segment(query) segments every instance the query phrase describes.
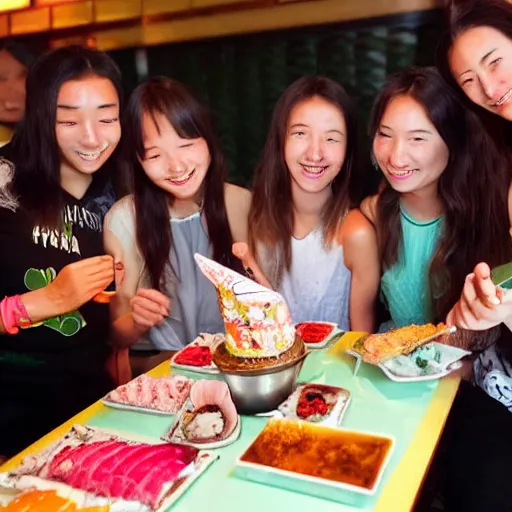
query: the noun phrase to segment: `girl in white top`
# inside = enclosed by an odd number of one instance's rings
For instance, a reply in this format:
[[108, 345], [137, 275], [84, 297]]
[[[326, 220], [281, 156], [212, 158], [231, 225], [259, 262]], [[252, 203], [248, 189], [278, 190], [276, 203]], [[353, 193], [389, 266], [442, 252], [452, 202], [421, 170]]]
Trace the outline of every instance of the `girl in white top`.
[[294, 322], [313, 320], [335, 322], [343, 329], [373, 332], [375, 301], [379, 285], [380, 271], [374, 228], [358, 210], [349, 211], [355, 200], [355, 183], [357, 176], [355, 168], [356, 136], [355, 116], [350, 99], [339, 84], [325, 77], [315, 76], [301, 78], [288, 87], [277, 102], [271, 121], [268, 137], [255, 176], [252, 205], [249, 216], [250, 250], [256, 256], [257, 262], [273, 287], [281, 292], [289, 305]]

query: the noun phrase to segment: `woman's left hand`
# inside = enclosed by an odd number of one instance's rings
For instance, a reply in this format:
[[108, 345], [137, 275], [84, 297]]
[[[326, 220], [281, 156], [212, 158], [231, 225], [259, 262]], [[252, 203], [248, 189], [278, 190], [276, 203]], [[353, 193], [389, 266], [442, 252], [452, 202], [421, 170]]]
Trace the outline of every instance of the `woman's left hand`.
[[491, 279], [490, 267], [484, 263], [479, 263], [475, 268], [473, 273], [468, 275], [460, 298], [448, 315], [446, 321], [447, 325], [454, 325], [464, 329], [477, 331], [489, 329], [503, 323], [512, 326], [512, 291], [507, 291], [495, 286]]

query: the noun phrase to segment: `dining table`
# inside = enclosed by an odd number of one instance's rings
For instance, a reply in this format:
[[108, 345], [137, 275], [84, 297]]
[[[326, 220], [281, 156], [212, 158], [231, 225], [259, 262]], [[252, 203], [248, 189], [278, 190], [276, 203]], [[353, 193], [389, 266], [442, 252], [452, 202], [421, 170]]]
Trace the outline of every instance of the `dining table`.
[[[312, 350], [306, 359], [298, 378], [298, 382], [312, 382], [342, 387], [350, 391], [351, 399], [340, 428], [393, 436], [395, 443], [391, 457], [375, 494], [369, 496], [348, 491], [334, 499], [328, 494], [309, 493], [307, 489], [293, 491], [282, 487], [277, 479], [270, 477], [265, 482], [256, 482], [243, 477], [238, 470], [236, 462], [265, 426], [270, 418], [263, 416], [241, 416], [241, 434], [233, 444], [214, 450], [219, 457], [185, 492], [171, 507], [173, 512], [200, 512], [212, 510], [228, 512], [271, 512], [289, 509], [295, 512], [317, 510], [324, 512], [364, 511], [405, 512], [413, 509], [434, 455], [461, 380], [459, 370], [439, 379], [417, 382], [396, 382], [389, 379], [378, 367], [364, 363], [354, 375], [354, 358], [345, 352], [365, 333], [347, 332], [325, 348]], [[10, 471], [17, 467], [25, 456], [38, 452], [67, 433], [75, 423], [159, 439], [168, 431], [172, 423], [171, 417], [117, 409], [107, 406], [100, 400], [51, 432], [2, 465], [0, 472]], [[175, 372], [168, 360], [148, 372], [150, 377], [163, 377]], [[197, 373], [179, 371], [193, 379], [211, 378], [221, 379], [221, 375], [202, 375]]]

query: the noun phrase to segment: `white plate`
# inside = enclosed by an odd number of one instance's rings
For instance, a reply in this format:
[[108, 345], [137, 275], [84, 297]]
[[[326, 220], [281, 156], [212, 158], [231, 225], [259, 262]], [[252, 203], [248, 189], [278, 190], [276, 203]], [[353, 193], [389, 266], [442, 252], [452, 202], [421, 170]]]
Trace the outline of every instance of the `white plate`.
[[[351, 401], [351, 393], [347, 389], [328, 385], [312, 383], [300, 384], [287, 399], [278, 407], [278, 411], [282, 416], [284, 418], [300, 421], [307, 421], [319, 425], [334, 427], [339, 427]], [[295, 414], [294, 410], [296, 410], [298, 399], [304, 387], [308, 386], [329, 387], [339, 391], [340, 393], [330, 414], [320, 421], [311, 421], [300, 417]]]
[[167, 436], [161, 438], [163, 441], [170, 442], [192, 446], [199, 449], [204, 450], [209, 450], [221, 448], [227, 446], [231, 444], [237, 440], [240, 434], [241, 430], [241, 419], [239, 415], [237, 424], [233, 432], [226, 438], [222, 440], [216, 442], [206, 443], [192, 443], [182, 440], [181, 438], [177, 439], [173, 438], [173, 433], [176, 428], [178, 428], [179, 420], [177, 419], [176, 423], [170, 430]]
[[242, 460], [243, 454], [236, 460], [236, 467], [242, 469], [242, 476], [247, 479], [268, 485], [276, 486], [290, 490], [315, 495], [320, 497], [342, 501], [346, 501], [346, 496], [339, 491], [348, 491], [369, 496], [374, 495], [379, 487], [384, 472], [389, 462], [395, 446], [395, 439], [393, 436], [370, 432], [345, 429], [339, 429], [348, 432], [353, 432], [357, 434], [366, 434], [391, 440], [391, 445], [382, 463], [376, 478], [374, 484], [370, 489], [342, 482], [334, 481], [281, 469], [256, 463], [248, 462]]
[[389, 379], [393, 381], [401, 383], [412, 382], [419, 382], [436, 380], [446, 376], [462, 367], [462, 363], [458, 361], [448, 366], [443, 372], [433, 374], [414, 377], [410, 377], [400, 376], [393, 373], [384, 366], [380, 364], [378, 366]]
[[196, 366], [184, 365], [178, 364], [173, 361], [174, 357], [180, 352], [174, 355], [171, 359], [170, 364], [171, 368], [179, 369], [191, 372], [213, 375], [221, 374], [216, 365], [212, 363], [211, 365], [207, 366]]
[[323, 341], [318, 343], [309, 343], [303, 342], [309, 348], [316, 349], [320, 349], [325, 347], [332, 341], [337, 337], [344, 334], [343, 330], [339, 329], [338, 324], [332, 322], [322, 321], [306, 321], [304, 322], [300, 322], [294, 325], [296, 326], [302, 323], [313, 324], [325, 324], [330, 325], [334, 327], [334, 329], [330, 335]]
[[[410, 354], [406, 356], [402, 355], [374, 365], [380, 368], [387, 377], [391, 380], [402, 383], [409, 382], [419, 382], [436, 380], [448, 375], [462, 366], [461, 359], [471, 353], [460, 348], [435, 342], [431, 342], [416, 349]], [[363, 360], [360, 354], [351, 350], [347, 350], [346, 353], [356, 358], [356, 361], [353, 373], [356, 374]], [[428, 373], [414, 363], [413, 360], [419, 357], [425, 363], [424, 367], [428, 367]]]
[[[85, 504], [90, 506], [92, 494], [75, 489], [63, 484], [28, 475], [18, 476], [13, 479], [13, 473], [0, 473], [0, 501], [7, 496], [12, 497], [12, 491], [15, 487], [19, 490], [38, 489], [60, 489], [64, 497], [70, 496], [70, 489], [78, 497], [85, 499]], [[174, 490], [167, 495], [155, 512], [165, 512], [193, 483], [219, 456], [212, 452], [200, 450], [195, 461], [194, 467], [189, 466], [183, 469], [179, 477], [171, 486]], [[108, 499], [111, 512], [133, 512], [146, 511], [150, 508], [135, 501], [126, 501], [119, 499]], [[124, 439], [155, 444], [162, 444], [160, 439], [149, 439], [140, 435], [88, 426], [79, 426], [83, 429], [95, 430]], [[177, 480], [180, 480], [179, 486], [174, 487]]]
[[178, 413], [173, 413], [150, 408], [147, 408], [114, 402], [109, 400], [105, 397], [100, 401], [106, 406], [115, 409], [148, 414], [164, 416], [173, 416]]
[[180, 364], [175, 362], [175, 360], [182, 351], [191, 346], [208, 346], [213, 356], [213, 352], [218, 344], [222, 342], [222, 340], [219, 340], [211, 345], [201, 340], [201, 333], [197, 338], [188, 345], [181, 350], [174, 354], [170, 360], [170, 364], [171, 368], [179, 369], [191, 372], [215, 375], [220, 373], [218, 368], [213, 362], [207, 366], [197, 366]]

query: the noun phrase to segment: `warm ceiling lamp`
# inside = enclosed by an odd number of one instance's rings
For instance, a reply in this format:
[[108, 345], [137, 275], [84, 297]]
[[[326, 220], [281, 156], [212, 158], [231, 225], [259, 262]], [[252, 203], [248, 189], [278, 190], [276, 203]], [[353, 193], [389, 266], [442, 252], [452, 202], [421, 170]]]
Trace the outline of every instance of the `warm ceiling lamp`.
[[0, 0], [0, 12], [2, 12], [19, 9], [29, 7], [31, 2], [29, 1], [31, 0]]
[[[70, 3], [75, 1], [77, 0], [35, 0], [34, 2], [35, 6], [45, 6], [59, 4], [63, 4]], [[2, 0], [0, 0], [1, 4]]]

